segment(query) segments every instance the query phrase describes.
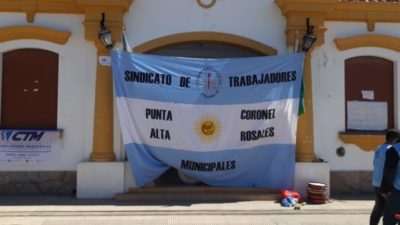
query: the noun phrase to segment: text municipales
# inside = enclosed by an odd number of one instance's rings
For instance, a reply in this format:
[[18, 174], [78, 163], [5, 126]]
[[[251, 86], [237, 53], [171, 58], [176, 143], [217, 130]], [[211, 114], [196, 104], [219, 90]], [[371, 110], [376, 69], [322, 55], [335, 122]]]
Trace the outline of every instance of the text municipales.
[[199, 162], [188, 160], [181, 160], [181, 169], [196, 171], [212, 172], [219, 171], [232, 170], [236, 168], [236, 161], [234, 160], [229, 161], [209, 162]]

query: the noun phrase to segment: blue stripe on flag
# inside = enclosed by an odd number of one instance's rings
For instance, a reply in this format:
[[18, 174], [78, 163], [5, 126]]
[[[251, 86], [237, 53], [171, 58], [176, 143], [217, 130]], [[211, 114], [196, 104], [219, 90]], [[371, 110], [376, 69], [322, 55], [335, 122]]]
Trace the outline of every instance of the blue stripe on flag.
[[[137, 184], [140, 188], [158, 177], [170, 167], [174, 167], [187, 175], [212, 186], [253, 187], [284, 188], [293, 188], [295, 157], [294, 145], [277, 144], [275, 145], [265, 145], [243, 150], [228, 150], [209, 152], [197, 152], [177, 150], [159, 147], [155, 147], [131, 143], [126, 145], [127, 155]], [[207, 163], [224, 162], [224, 170], [216, 171], [199, 171], [186, 169], [182, 169], [182, 160], [194, 167], [193, 162]], [[234, 160], [234, 168], [228, 169], [228, 161], [231, 162], [229, 166], [231, 167]], [[163, 159], [163, 162], [157, 159]]]
[[[235, 59], [205, 59], [183, 58], [160, 56], [152, 56], [137, 54], [133, 54], [117, 51], [113, 51], [112, 56], [112, 62], [115, 78], [126, 82], [120, 82], [116, 83], [116, 97], [123, 96], [165, 102], [217, 105], [230, 104], [242, 104], [285, 99], [291, 96], [298, 99], [301, 89], [298, 80], [302, 80], [303, 54], [298, 54], [270, 57], [255, 57]], [[148, 83], [144, 80], [141, 82], [129, 82], [125, 80], [127, 71], [134, 71], [138, 77], [137, 72], [142, 72], [148, 74], [152, 74], [154, 80], [155, 74], [169, 75], [171, 84], [160, 84]], [[204, 86], [207, 86], [207, 73], [204, 74], [204, 68], [210, 68], [214, 76], [219, 76], [221, 83], [215, 90], [215, 95], [211, 98], [204, 98]], [[189, 88], [179, 86], [182, 78], [190, 78]], [[168, 82], [166, 76], [160, 78], [160, 82]], [[291, 82], [284, 82], [288, 79], [295, 79]], [[150, 75], [144, 76], [142, 78], [149, 78]], [[267, 84], [267, 80], [272, 81]]]

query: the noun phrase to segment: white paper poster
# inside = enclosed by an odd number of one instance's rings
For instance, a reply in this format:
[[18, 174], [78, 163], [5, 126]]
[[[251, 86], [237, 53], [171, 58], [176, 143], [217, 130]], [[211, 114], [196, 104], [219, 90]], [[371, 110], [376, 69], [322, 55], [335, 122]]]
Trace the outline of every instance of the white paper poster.
[[370, 100], [374, 100], [374, 91], [368, 90], [362, 90], [361, 93], [362, 91], [362, 95], [363, 99]]
[[388, 107], [386, 102], [381, 102], [359, 101], [347, 101], [347, 119], [348, 129], [363, 130], [375, 130], [379, 131], [387, 129], [387, 125], [388, 117], [387, 118]]

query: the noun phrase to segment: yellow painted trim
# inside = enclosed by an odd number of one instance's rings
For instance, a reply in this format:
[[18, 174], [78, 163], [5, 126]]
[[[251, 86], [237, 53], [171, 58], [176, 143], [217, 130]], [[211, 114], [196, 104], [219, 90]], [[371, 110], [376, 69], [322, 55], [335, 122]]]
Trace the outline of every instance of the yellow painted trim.
[[88, 8], [98, 7], [103, 11], [111, 11], [120, 8], [124, 11], [128, 10], [129, 7], [134, 0], [17, 0], [0, 0], [0, 12], [21, 12], [26, 13], [28, 22], [33, 22], [36, 13], [57, 13], [80, 14], [85, 14]]
[[[97, 61], [97, 68], [95, 98], [95, 105], [93, 131], [93, 147], [92, 152], [90, 156], [91, 161], [98, 162], [106, 162], [115, 161], [116, 157], [114, 151], [114, 141], [113, 137], [114, 131], [114, 120], [113, 122], [114, 114], [114, 106], [112, 74], [111, 67], [102, 65]], [[96, 59], [100, 56], [109, 56], [109, 51], [102, 52], [98, 50]]]
[[[380, 2], [350, 2], [334, 0], [275, 0], [275, 2], [281, 9], [283, 15], [287, 18], [294, 19], [293, 17], [309, 17], [320, 18], [327, 21], [362, 21], [369, 22], [367, 21], [384, 22], [400, 22], [400, 3]], [[302, 21], [297, 21], [297, 24], [304, 22]]]
[[58, 44], [65, 44], [70, 36], [71, 32], [62, 31], [58, 31], [53, 29], [41, 27], [33, 26], [11, 26], [13, 27], [0, 28], [0, 42], [22, 39], [34, 39], [52, 42]]
[[207, 4], [204, 4], [201, 0], [197, 0], [198, 5], [199, 5], [204, 8], [207, 9], [208, 9], [214, 6], [216, 2], [216, 0], [212, 0], [211, 3]]
[[357, 145], [358, 147], [365, 151], [373, 151], [381, 144], [385, 142], [385, 135], [383, 134], [353, 134], [342, 132], [343, 133], [339, 133], [339, 137], [344, 143]]
[[369, 23], [382, 22], [400, 22], [400, 3], [378, 2], [336, 2], [333, 6], [332, 11], [327, 15], [326, 20], [352, 21], [361, 21]]
[[338, 49], [344, 51], [342, 50], [347, 50], [355, 48], [364, 47], [377, 47], [389, 49], [389, 50], [400, 51], [400, 38], [384, 35], [362, 35], [358, 36], [355, 36], [347, 38], [338, 38], [334, 39], [334, 41]]
[[172, 46], [177, 44], [199, 42], [219, 43], [233, 45], [233, 46], [248, 50], [260, 55], [277, 55], [277, 50], [271, 47], [247, 38], [231, 34], [216, 32], [191, 32], [187, 33], [183, 33], [175, 34], [155, 39], [148, 42], [142, 44], [134, 48], [135, 52], [145, 53], [169, 46]]
[[377, 22], [396, 23], [400, 23], [400, 3], [380, 2], [347, 2], [335, 0], [275, 0], [275, 2], [281, 10], [282, 14], [286, 17], [287, 25], [286, 35], [288, 46], [293, 46], [295, 42], [295, 33], [299, 31], [299, 37], [303, 36], [306, 30], [306, 18], [310, 18], [311, 23], [314, 27], [314, 32], [317, 37], [317, 41], [315, 46], [319, 46], [324, 43], [324, 34], [326, 30], [325, 25], [325, 21], [347, 21], [366, 22], [366, 30], [373, 31]]
[[0, 12], [21, 12], [26, 13], [27, 21], [33, 23], [36, 12], [55, 13], [65, 13], [82, 14], [83, 10], [77, 4], [77, 0], [21, 0], [17, 1], [13, 0], [0, 0]]

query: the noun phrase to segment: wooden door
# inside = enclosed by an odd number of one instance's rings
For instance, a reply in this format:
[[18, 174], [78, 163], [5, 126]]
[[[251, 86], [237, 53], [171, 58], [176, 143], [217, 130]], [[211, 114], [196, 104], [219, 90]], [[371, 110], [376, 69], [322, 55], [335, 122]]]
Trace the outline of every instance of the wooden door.
[[1, 129], [57, 129], [58, 70], [58, 54], [49, 51], [37, 49], [17, 49], [19, 50], [10, 51], [3, 54], [2, 88], [1, 105]]
[[[387, 102], [388, 120], [387, 125], [387, 129], [394, 128], [394, 66], [392, 61], [377, 57], [369, 56], [363, 56], [351, 58], [345, 61], [345, 103], [355, 100], [360, 101], [370, 101]], [[374, 92], [374, 100], [365, 100], [362, 95], [362, 90], [369, 90]], [[348, 130], [347, 109], [347, 103], [346, 106], [346, 130]]]

